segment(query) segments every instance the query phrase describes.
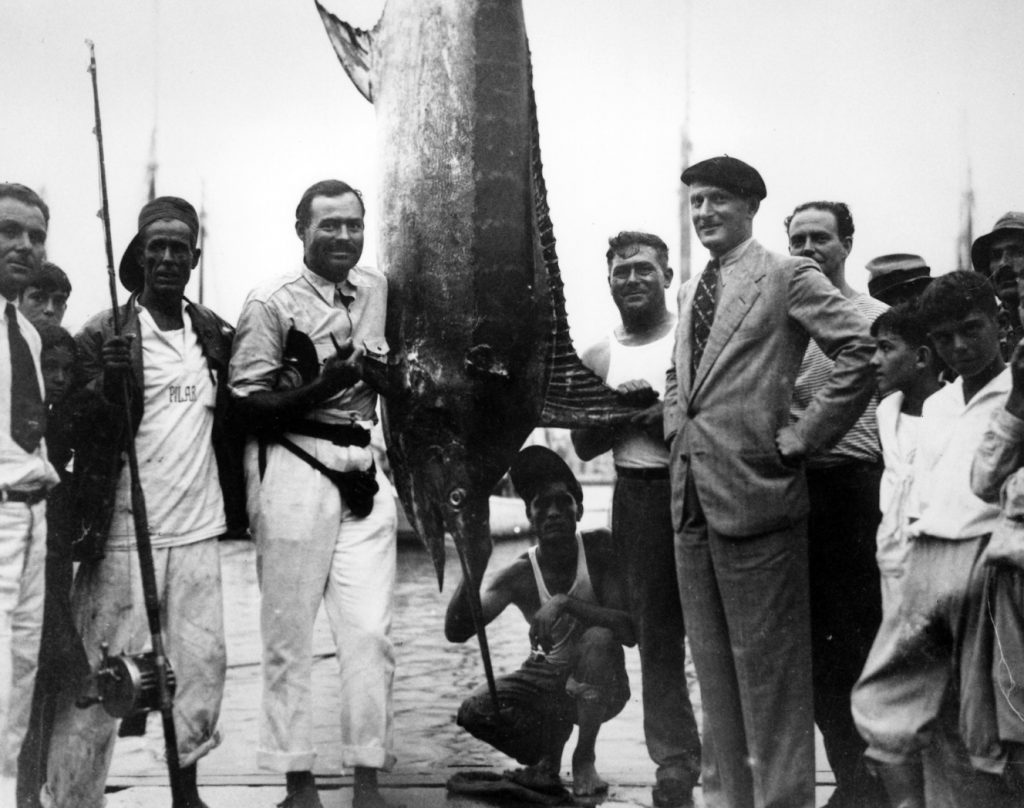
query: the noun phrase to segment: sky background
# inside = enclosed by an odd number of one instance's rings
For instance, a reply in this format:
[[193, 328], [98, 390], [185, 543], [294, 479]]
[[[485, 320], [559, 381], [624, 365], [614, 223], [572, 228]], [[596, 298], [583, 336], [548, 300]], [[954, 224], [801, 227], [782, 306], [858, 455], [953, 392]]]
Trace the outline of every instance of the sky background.
[[[1016, 0], [775, 0], [526, 0], [545, 171], [575, 341], [580, 349], [604, 334], [617, 319], [607, 292], [604, 258], [607, 237], [621, 229], [643, 229], [663, 235], [678, 266], [681, 159], [689, 64], [689, 118], [693, 160], [728, 152], [760, 169], [769, 191], [755, 223], [755, 235], [772, 250], [786, 247], [781, 221], [798, 202], [821, 198], [847, 201], [858, 228], [847, 271], [853, 287], [866, 290], [864, 263], [880, 253], [917, 251], [939, 273], [955, 268], [961, 199], [970, 163], [975, 195], [975, 235], [986, 232], [1005, 210], [1024, 209], [1024, 102], [1024, 4]], [[108, 303], [92, 106], [86, 37], [96, 42], [116, 262], [132, 234], [145, 193], [151, 134], [157, 122], [158, 192], [206, 202], [206, 303], [234, 321], [251, 286], [299, 266], [302, 248], [293, 231], [294, 207], [305, 186], [336, 175], [365, 191], [368, 205], [366, 263], [376, 261], [375, 115], [339, 66], [311, 0], [3, 0], [0, 52], [3, 80], [0, 121], [0, 179], [23, 182], [42, 192], [52, 209], [48, 255], [68, 272], [75, 287], [65, 324], [73, 329]], [[384, 0], [328, 0], [330, 10], [358, 26], [372, 27]], [[702, 267], [707, 255], [694, 239], [693, 262]]]

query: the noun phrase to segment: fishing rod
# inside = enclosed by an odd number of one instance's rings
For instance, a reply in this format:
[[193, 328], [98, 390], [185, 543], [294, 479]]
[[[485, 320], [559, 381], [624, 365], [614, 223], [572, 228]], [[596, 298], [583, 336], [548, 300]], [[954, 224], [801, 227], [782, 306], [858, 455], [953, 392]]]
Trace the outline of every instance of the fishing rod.
[[[152, 653], [109, 657], [104, 645], [102, 660], [95, 674], [99, 696], [90, 703], [100, 702], [109, 714], [122, 718], [144, 715], [151, 710], [158, 709], [162, 717], [167, 764], [174, 808], [185, 808], [187, 801], [181, 774], [173, 716], [174, 676], [165, 654], [145, 495], [141, 484], [131, 411], [128, 375], [122, 371], [120, 388], [125, 424], [125, 448], [129, 467], [131, 504], [145, 605], [152, 645]], [[89, 71], [91, 78], [94, 104], [95, 134], [97, 140], [101, 195], [100, 217], [103, 223], [108, 277], [115, 337], [122, 337], [122, 322], [118, 303], [113, 251], [94, 42], [86, 40], [90, 53]]]

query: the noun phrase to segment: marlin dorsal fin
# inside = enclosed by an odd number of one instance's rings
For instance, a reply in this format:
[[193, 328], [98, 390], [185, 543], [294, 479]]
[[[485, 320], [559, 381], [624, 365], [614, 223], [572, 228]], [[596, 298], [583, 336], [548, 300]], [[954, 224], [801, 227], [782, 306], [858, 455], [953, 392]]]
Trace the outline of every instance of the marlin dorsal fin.
[[372, 66], [372, 42], [374, 33], [355, 28], [339, 19], [325, 8], [316, 0], [316, 5], [330, 41], [343, 67], [356, 87], [367, 100], [373, 101], [371, 74]]

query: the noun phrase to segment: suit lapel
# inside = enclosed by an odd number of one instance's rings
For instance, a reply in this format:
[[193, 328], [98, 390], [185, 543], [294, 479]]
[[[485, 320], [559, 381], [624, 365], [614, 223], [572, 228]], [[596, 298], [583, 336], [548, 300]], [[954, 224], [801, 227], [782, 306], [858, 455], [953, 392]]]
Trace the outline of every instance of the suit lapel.
[[[762, 249], [755, 243], [748, 248], [748, 254], [742, 258], [723, 290], [717, 306], [715, 319], [710, 332], [708, 342], [693, 380], [693, 392], [697, 391], [708, 375], [716, 360], [732, 335], [743, 320], [760, 293], [760, 282], [767, 270]], [[751, 253], [757, 249], [756, 255]]]

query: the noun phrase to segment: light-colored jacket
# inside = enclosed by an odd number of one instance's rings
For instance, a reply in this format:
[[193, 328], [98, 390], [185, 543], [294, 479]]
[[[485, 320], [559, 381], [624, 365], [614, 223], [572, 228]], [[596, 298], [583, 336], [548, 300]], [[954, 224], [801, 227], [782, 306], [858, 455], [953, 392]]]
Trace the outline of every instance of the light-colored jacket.
[[1009, 563], [1024, 569], [1024, 422], [1001, 406], [993, 415], [989, 428], [975, 454], [971, 470], [971, 486], [975, 495], [988, 502], [999, 502], [1001, 513], [985, 553], [988, 562]]
[[670, 440], [673, 484], [673, 518], [677, 531], [681, 527], [686, 474], [691, 474], [709, 525], [720, 534], [742, 537], [783, 529], [803, 519], [809, 510], [804, 468], [784, 466], [774, 441], [777, 431], [788, 424], [795, 380], [810, 336], [836, 365], [830, 378], [793, 427], [811, 452], [830, 446], [842, 436], [861, 414], [874, 390], [870, 361], [874, 345], [866, 318], [827, 279], [814, 261], [773, 254], [754, 241], [739, 261], [728, 284], [722, 290], [706, 349], [692, 382], [690, 376], [692, 301], [698, 278], [693, 278], [680, 289], [676, 342], [665, 396], [665, 437]]

